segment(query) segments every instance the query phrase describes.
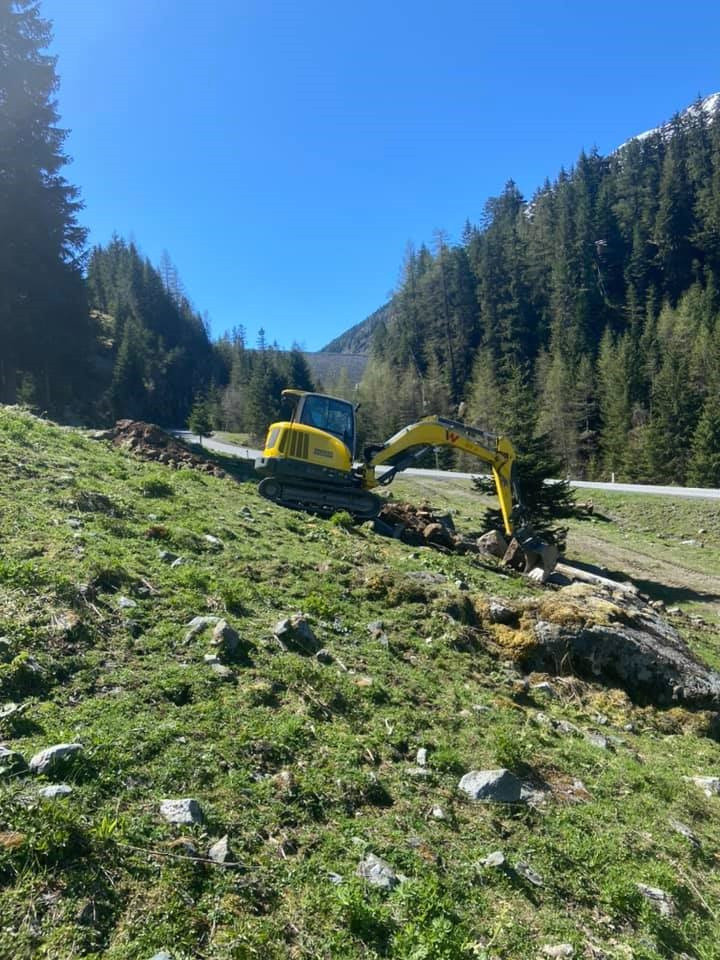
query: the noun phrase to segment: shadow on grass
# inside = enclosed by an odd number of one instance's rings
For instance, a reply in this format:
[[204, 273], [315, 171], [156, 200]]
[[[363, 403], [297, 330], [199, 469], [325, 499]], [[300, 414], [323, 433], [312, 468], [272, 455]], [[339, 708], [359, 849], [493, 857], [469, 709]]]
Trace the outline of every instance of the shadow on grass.
[[574, 559], [563, 562], [582, 571], [604, 577], [622, 584], [632, 584], [643, 594], [647, 596], [652, 600], [661, 600], [667, 605], [673, 605], [681, 603], [715, 603], [720, 602], [720, 592], [709, 592], [696, 590], [689, 587], [674, 586], [657, 581], [635, 577], [623, 571], [609, 569]]

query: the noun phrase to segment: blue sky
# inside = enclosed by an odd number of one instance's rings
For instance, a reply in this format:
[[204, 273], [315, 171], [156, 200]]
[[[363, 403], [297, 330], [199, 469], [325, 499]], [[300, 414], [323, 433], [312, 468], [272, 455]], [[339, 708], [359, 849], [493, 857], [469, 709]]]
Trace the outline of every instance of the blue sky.
[[380, 306], [396, 283], [407, 242], [430, 242], [437, 227], [458, 238], [466, 218], [478, 221], [485, 201], [513, 177], [528, 198], [545, 178], [572, 164], [582, 147], [607, 153], [633, 134], [655, 126], [702, 95], [720, 90], [720, 3], [701, 0], [692, 4], [551, 0], [374, 2], [253, 0], [42, 0], [41, 11], [53, 21], [61, 87], [58, 95], [62, 126], [69, 128], [67, 178], [82, 189], [91, 243], [106, 243], [114, 232], [133, 239], [154, 263], [167, 248], [197, 309], [209, 312], [214, 336], [242, 323], [253, 341], [260, 326], [283, 346], [295, 340], [314, 350]]

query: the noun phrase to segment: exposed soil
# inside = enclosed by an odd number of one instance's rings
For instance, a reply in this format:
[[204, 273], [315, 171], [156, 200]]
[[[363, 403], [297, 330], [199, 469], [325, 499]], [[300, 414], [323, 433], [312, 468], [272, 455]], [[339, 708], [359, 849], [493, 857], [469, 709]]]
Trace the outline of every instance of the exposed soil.
[[115, 426], [109, 430], [96, 434], [96, 439], [108, 439], [115, 445], [129, 450], [142, 459], [161, 463], [173, 468], [188, 467], [212, 474], [218, 477], [226, 477], [226, 472], [199, 454], [191, 452], [187, 446], [154, 424], [124, 419], [116, 422]]

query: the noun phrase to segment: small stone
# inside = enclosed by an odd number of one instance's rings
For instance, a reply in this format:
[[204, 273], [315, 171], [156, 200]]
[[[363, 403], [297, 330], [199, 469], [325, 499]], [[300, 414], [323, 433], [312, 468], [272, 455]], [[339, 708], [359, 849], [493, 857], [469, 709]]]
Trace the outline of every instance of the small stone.
[[76, 518], [68, 518], [66, 522], [68, 526], [72, 529], [79, 529], [82, 525], [80, 520]]
[[503, 852], [498, 850], [489, 854], [480, 861], [480, 865], [485, 868], [503, 868], [506, 864], [506, 858]]
[[366, 880], [370, 885], [387, 890], [391, 890], [399, 884], [400, 880], [390, 864], [386, 861], [370, 852], [358, 865], [356, 871], [356, 875], [361, 878]]
[[469, 589], [469, 586], [466, 580], [461, 579], [457, 579], [455, 582], [455, 586], [458, 590], [465, 591]]
[[612, 749], [612, 744], [608, 738], [594, 731], [587, 731], [585, 734], [585, 739], [592, 745], [600, 749], [607, 750]]
[[23, 755], [19, 752], [0, 745], [0, 779], [15, 777], [23, 774], [28, 771], [28, 765]]
[[515, 610], [497, 601], [491, 601], [489, 605], [489, 618], [491, 623], [507, 625], [513, 623], [517, 618], [517, 614]]
[[117, 601], [117, 605], [119, 609], [131, 609], [137, 607], [137, 602], [131, 598], [124, 596], [120, 596]]
[[228, 835], [225, 835], [211, 846], [208, 851], [208, 859], [220, 865], [224, 865], [229, 863], [235, 861], [235, 857], [230, 848]]
[[322, 664], [329, 665], [333, 663], [334, 659], [333, 654], [326, 648], [321, 648], [315, 655], [316, 660]]
[[152, 956], [149, 960], [174, 960], [170, 953], [162, 949], [161, 951]]
[[214, 626], [220, 622], [221, 618], [216, 616], [197, 616], [190, 621], [187, 625], [188, 628], [183, 642], [188, 643], [205, 630], [211, 626]]
[[0, 707], [0, 720], [5, 720], [17, 716], [26, 710], [29, 705], [28, 703], [18, 704], [14, 702], [10, 702]]
[[515, 866], [515, 871], [521, 876], [526, 879], [532, 884], [539, 887], [544, 885], [543, 879], [530, 865], [520, 860]]
[[329, 870], [327, 875], [329, 880], [333, 885], [337, 886], [343, 884], [343, 877], [339, 874]]
[[208, 653], [203, 655], [203, 661], [209, 665], [219, 664], [220, 660], [216, 654]]
[[211, 546], [218, 549], [222, 548], [223, 544], [222, 540], [216, 536], [209, 534], [203, 536], [203, 540]]
[[170, 563], [171, 568], [176, 568], [187, 563], [186, 559], [180, 556]]
[[686, 781], [691, 782], [704, 791], [707, 797], [720, 796], [720, 777], [704, 776], [695, 776], [693, 777], [682, 777]]
[[241, 641], [238, 632], [225, 620], [223, 619], [218, 621], [214, 628], [211, 641], [213, 645], [217, 647], [220, 654], [231, 658], [237, 654]]
[[700, 843], [690, 827], [675, 819], [671, 818], [669, 821], [670, 826], [678, 833], [690, 841], [695, 846], [699, 847]]
[[51, 784], [39, 790], [38, 795], [41, 797], [48, 799], [55, 799], [66, 796], [72, 793], [73, 791], [71, 786], [67, 784]]
[[667, 611], [666, 611], [668, 615], [679, 615], [682, 613], [681, 608], [675, 606], [667, 609]]
[[497, 770], [472, 771], [464, 775], [459, 782], [459, 789], [466, 794], [473, 800], [491, 802], [516, 803], [521, 801], [522, 782], [507, 769], [502, 768]]
[[676, 912], [676, 906], [673, 897], [665, 891], [659, 888], [655, 888], [641, 883], [636, 883], [636, 887], [641, 894], [657, 911], [661, 916], [668, 917], [673, 916]]
[[423, 779], [431, 776], [431, 771], [427, 767], [419, 766], [413, 766], [406, 768], [407, 775], [415, 779]]
[[382, 620], [378, 620], [372, 622], [367, 625], [368, 630], [372, 636], [376, 637], [382, 634], [384, 630], [384, 624]]
[[215, 662], [210, 664], [212, 672], [221, 679], [230, 679], [233, 675], [231, 668], [219, 662]]
[[169, 564], [173, 565], [175, 561], [179, 559], [178, 555], [166, 550], [160, 550], [158, 554], [158, 558], [162, 561]]
[[549, 681], [544, 681], [534, 684], [532, 684], [531, 689], [533, 693], [547, 696], [551, 698], [557, 698], [558, 694], [556, 689]]
[[436, 820], [443, 821], [447, 820], [447, 815], [442, 807], [438, 805], [434, 805], [431, 809], [430, 813], [430, 817]]
[[571, 944], [563, 943], [562, 944], [550, 945], [545, 945], [541, 948], [544, 955], [553, 958], [574, 957], [574, 949]]
[[323, 646], [315, 635], [306, 617], [301, 614], [295, 614], [294, 616], [278, 621], [273, 630], [273, 634], [283, 650], [291, 650], [306, 655], [314, 655]]
[[181, 799], [167, 799], [162, 801], [160, 805], [160, 813], [168, 823], [184, 824], [191, 824], [203, 822], [203, 814], [200, 806], [197, 800], [193, 798], [183, 798]]
[[70, 761], [83, 750], [83, 746], [78, 743], [68, 743], [66, 744], [60, 744], [49, 747], [39, 752], [32, 757], [29, 764], [30, 771], [36, 774], [44, 774], [64, 765], [65, 763]]
[[427, 764], [427, 748], [422, 747], [417, 750], [416, 757], [416, 762], [418, 766], [425, 767]]

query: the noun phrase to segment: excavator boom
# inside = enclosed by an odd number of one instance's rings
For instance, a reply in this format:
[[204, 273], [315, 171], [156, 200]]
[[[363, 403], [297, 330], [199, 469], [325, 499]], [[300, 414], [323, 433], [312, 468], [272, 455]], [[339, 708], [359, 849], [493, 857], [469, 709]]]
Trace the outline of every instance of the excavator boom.
[[[371, 447], [368, 452], [372, 455], [366, 460], [364, 487], [371, 488], [377, 484], [385, 485], [391, 481], [396, 472], [406, 468], [427, 450], [436, 447], [448, 447], [463, 451], [490, 465], [495, 484], [506, 534], [513, 535], [513, 507], [519, 507], [519, 495], [514, 475], [515, 450], [509, 440], [443, 417], [431, 416], [403, 428], [380, 447]], [[375, 473], [376, 467], [389, 464], [392, 469], [379, 477]]]

